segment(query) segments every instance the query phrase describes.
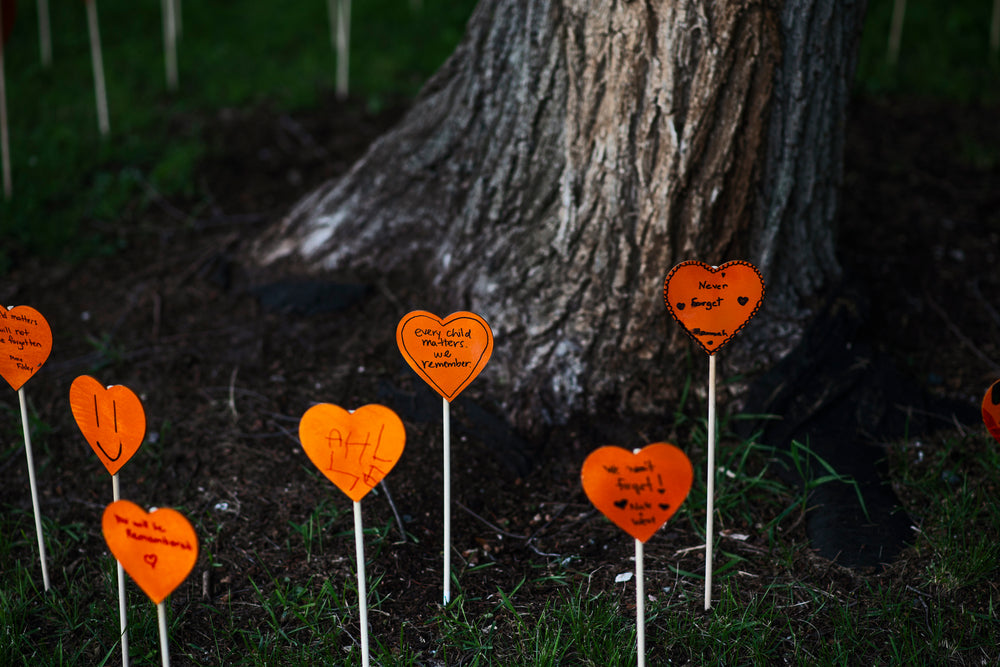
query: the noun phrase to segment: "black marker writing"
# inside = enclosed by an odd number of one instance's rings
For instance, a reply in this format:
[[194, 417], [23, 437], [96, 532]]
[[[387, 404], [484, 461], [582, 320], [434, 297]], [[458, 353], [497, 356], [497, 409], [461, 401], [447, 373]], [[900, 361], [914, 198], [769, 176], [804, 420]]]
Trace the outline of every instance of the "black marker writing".
[[[121, 440], [119, 437], [118, 451], [116, 455], [112, 456], [104, 449], [99, 440], [95, 439], [95, 442], [103, 455], [111, 461], [116, 461], [121, 457], [123, 449]], [[100, 420], [97, 399], [97, 395], [94, 393], [94, 401], [95, 419], [97, 428], [100, 429]], [[114, 432], [118, 434], [117, 423], [117, 415], [116, 402], [112, 399], [113, 411], [113, 420]]]

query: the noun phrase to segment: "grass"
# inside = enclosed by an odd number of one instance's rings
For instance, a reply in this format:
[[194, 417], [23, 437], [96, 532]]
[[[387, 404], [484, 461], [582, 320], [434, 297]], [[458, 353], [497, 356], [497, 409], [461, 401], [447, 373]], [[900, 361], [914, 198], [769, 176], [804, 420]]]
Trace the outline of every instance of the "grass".
[[[719, 529], [714, 610], [701, 611], [702, 581], [698, 568], [681, 563], [683, 557], [647, 548], [647, 643], [650, 663], [683, 662], [723, 664], [772, 663], [846, 664], [863, 658], [876, 664], [993, 664], [1000, 656], [1000, 630], [997, 626], [1000, 516], [993, 499], [1000, 484], [1000, 451], [985, 433], [959, 433], [895, 446], [890, 461], [894, 481], [919, 528], [914, 545], [882, 573], [855, 574], [811, 557], [802, 532], [795, 529], [809, 489], [794, 490], [777, 481], [772, 472], [779, 460], [765, 446], [728, 440], [721, 446], [717, 510]], [[519, 583], [478, 597], [462, 591], [448, 608], [430, 607], [422, 617], [389, 621], [395, 602], [380, 593], [379, 574], [369, 577], [369, 606], [378, 628], [395, 627], [392, 635], [372, 634], [372, 653], [376, 664], [555, 665], [623, 665], [635, 663], [634, 583], [608, 585], [579, 558], [554, 561], [540, 556], [527, 563]], [[117, 660], [117, 611], [113, 566], [107, 557], [86, 560], [77, 554], [94, 551], [83, 525], [45, 522], [55, 590], [45, 595], [39, 588], [31, 512], [7, 509], [0, 517], [0, 562], [7, 564], [0, 576], [0, 664], [114, 664]], [[300, 581], [265, 568], [245, 599], [207, 604], [187, 596], [171, 603], [172, 632], [185, 638], [170, 647], [177, 662], [260, 665], [324, 663], [359, 664], [355, 578], [318, 575]], [[304, 523], [290, 526], [283, 558], [320, 557], [328, 543], [341, 553], [353, 537], [341, 529], [343, 511], [322, 501]], [[130, 642], [136, 664], [152, 664], [158, 654], [158, 635], [152, 605], [130, 584]], [[398, 536], [392, 524], [365, 532], [370, 573]], [[687, 522], [698, 533], [704, 521], [703, 483], [700, 479], [674, 522]], [[468, 567], [461, 581], [489, 571], [489, 567]], [[737, 529], [759, 538], [744, 542]], [[199, 534], [212, 534], [208, 524], [197, 527]], [[832, 477], [820, 483], [846, 483]]]
[[[192, 175], [205, 150], [202, 121], [227, 108], [267, 104], [290, 110], [316, 106], [333, 91], [336, 59], [331, 46], [325, 2], [246, 2], [184, 3], [184, 32], [179, 44], [179, 90], [172, 94], [166, 91], [159, 2], [98, 2], [111, 134], [102, 140], [98, 128], [84, 4], [52, 4], [53, 65], [44, 69], [39, 56], [36, 3], [21, 1], [12, 36], [4, 51], [9, 116], [13, 187], [13, 199], [0, 202], [0, 276], [20, 255], [65, 256], [114, 253], [121, 250], [114, 226], [139, 223], [153, 193], [197, 199], [200, 194]], [[474, 5], [473, 0], [445, 1], [367, 0], [352, 8], [351, 102], [376, 110], [397, 99], [410, 97], [451, 52]]]
[[[861, 657], [875, 664], [994, 664], [1000, 657], [1000, 630], [997, 626], [1000, 516], [993, 501], [1000, 484], [1000, 451], [987, 434], [951, 434], [895, 446], [889, 459], [893, 480], [919, 529], [914, 545], [882, 573], [856, 574], [812, 557], [799, 525], [808, 489], [791, 489], [774, 478], [775, 453], [762, 445], [724, 439], [720, 451], [716, 580], [713, 611], [701, 611], [702, 581], [696, 561], [646, 545], [647, 643], [651, 663], [757, 664], [784, 661], [814, 664], [851, 664]], [[486, 595], [461, 591], [449, 607], [428, 607], [423, 617], [392, 620], [394, 601], [380, 593], [379, 574], [369, 576], [369, 603], [376, 628], [395, 628], [391, 635], [372, 634], [372, 651], [375, 664], [556, 665], [628, 665], [635, 661], [634, 583], [610, 584], [580, 558], [553, 559], [539, 556], [526, 563], [519, 582]], [[31, 512], [7, 509], [0, 517], [0, 561], [6, 564], [0, 576], [0, 664], [113, 664], [118, 660], [116, 588], [111, 560], [94, 556], [83, 525], [45, 522], [55, 590], [45, 595], [39, 588]], [[325, 663], [335, 656], [339, 664], [359, 665], [356, 580], [352, 577], [319, 574], [300, 581], [266, 568], [252, 580], [252, 594], [209, 604], [187, 596], [170, 603], [171, 632], [181, 636], [170, 648], [178, 663], [268, 665]], [[290, 526], [281, 558], [321, 558], [325, 549], [345, 554], [352, 539], [344, 511], [322, 501], [304, 523]], [[158, 635], [152, 605], [130, 584], [130, 642], [136, 664], [152, 664], [158, 654]], [[393, 524], [365, 531], [370, 574], [390, 552], [399, 534]], [[703, 480], [698, 479], [688, 501], [672, 522], [688, 523], [699, 534], [704, 521]], [[467, 581], [490, 568], [469, 566], [459, 579]], [[213, 533], [208, 524], [196, 526], [200, 535]], [[850, 483], [835, 476], [819, 483]]]
[[962, 104], [997, 103], [1000, 99], [1000, 54], [992, 55], [989, 45], [989, 30], [993, 2], [966, 0], [946, 3], [908, 2], [903, 25], [898, 64], [892, 65], [888, 59], [888, 40], [894, 0], [871, 0], [868, 5], [864, 36], [861, 44], [857, 76], [858, 88], [862, 93], [880, 95], [902, 95], [951, 100]]

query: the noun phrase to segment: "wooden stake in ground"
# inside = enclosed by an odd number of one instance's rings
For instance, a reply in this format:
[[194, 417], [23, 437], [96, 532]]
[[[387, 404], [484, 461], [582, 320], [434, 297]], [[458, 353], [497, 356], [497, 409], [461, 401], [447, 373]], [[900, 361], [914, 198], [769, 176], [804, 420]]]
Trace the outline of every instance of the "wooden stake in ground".
[[169, 91], [176, 91], [178, 84], [177, 49], [176, 45], [178, 32], [177, 27], [177, 10], [179, 6], [180, 0], [161, 0], [166, 77], [167, 87]]
[[655, 443], [631, 452], [617, 446], [606, 446], [593, 451], [584, 461], [581, 471], [581, 483], [588, 498], [605, 516], [635, 539], [637, 650], [637, 664], [641, 667], [645, 666], [645, 624], [644, 545], [682, 505], [690, 490], [693, 480], [693, 470], [690, 460], [679, 448], [667, 443]]
[[[129, 644], [127, 628], [127, 602], [125, 578], [125, 573], [121, 562], [116, 559], [116, 567], [119, 609], [120, 635], [122, 662], [122, 667], [129, 667], [130, 662], [129, 657]], [[116, 473], [112, 475], [113, 498], [113, 502], [117, 502], [121, 500], [119, 475]]]
[[328, 0], [327, 2], [331, 33], [331, 44], [337, 55], [337, 63], [335, 89], [338, 99], [346, 99], [348, 92], [349, 64], [351, 5], [351, 0]]
[[[636, 594], [637, 652], [637, 667], [644, 667], [646, 653], [645, 630], [645, 612], [644, 557], [643, 541], [635, 539]], [[635, 454], [640, 450], [634, 450]]]
[[386, 476], [402, 455], [405, 443], [405, 430], [402, 422], [392, 410], [380, 405], [367, 405], [350, 412], [333, 404], [318, 404], [308, 409], [299, 422], [299, 436], [303, 449], [321, 472], [353, 501], [361, 634], [362, 666], [370, 665], [367, 598], [361, 505], [362, 498]]
[[107, 96], [104, 75], [103, 61], [96, 0], [85, 0], [87, 14], [88, 28], [94, 83], [98, 122], [99, 129], [102, 136], [107, 136], [110, 130]]
[[23, 386], [41, 367], [49, 356], [52, 346], [52, 332], [45, 319], [36, 309], [22, 305], [16, 307], [0, 308], [0, 374], [18, 394], [31, 494], [44, 589], [48, 591], [50, 586], [36, 480], [25, 391]]
[[443, 319], [427, 311], [413, 311], [402, 318], [397, 326], [396, 337], [400, 352], [410, 367], [443, 398], [443, 455], [444, 491], [443, 523], [444, 529], [443, 602], [446, 606], [451, 600], [451, 547], [450, 402], [475, 379], [489, 361], [493, 347], [492, 330], [483, 318], [471, 312], [456, 312]]
[[709, 356], [708, 409], [707, 423], [706, 520], [706, 564], [704, 609], [710, 609], [711, 602], [714, 532], [715, 444], [716, 430], [716, 374], [715, 353], [735, 336], [759, 310], [764, 294], [764, 282], [757, 269], [749, 263], [739, 261], [729, 262], [717, 267], [694, 261], [685, 261], [672, 268], [664, 281], [664, 299], [669, 312]]
[[162, 666], [168, 667], [170, 663], [167, 621], [164, 600], [187, 578], [197, 561], [198, 551], [197, 536], [189, 521], [177, 511], [167, 508], [155, 509], [148, 513], [137, 505], [126, 500], [118, 500], [105, 507], [102, 518], [102, 530], [109, 549], [124, 569], [157, 606], [161, 659]]
[[892, 66], [897, 65], [898, 61], [901, 42], [902, 31], [906, 9], [906, 0], [894, 0], [893, 11], [890, 26], [887, 49], [887, 61]]
[[[79, 376], [72, 383], [69, 394], [70, 405], [74, 418], [84, 437], [112, 477], [113, 501], [120, 500], [119, 471], [137, 451], [145, 436], [146, 422], [144, 410], [140, 400], [129, 388], [119, 385], [105, 387], [91, 376]], [[121, 562], [117, 562], [121, 648], [123, 666], [128, 667], [129, 663], [125, 585], [124, 570]]]
[[451, 598], [451, 474], [450, 401], [442, 397], [443, 459], [443, 535], [442, 600], [444, 605], [449, 605]]
[[704, 609], [708, 610], [711, 606], [711, 597], [714, 557], [714, 502], [715, 490], [716, 410], [716, 358], [714, 354], [709, 354], [707, 437], [706, 492], [706, 533], [704, 604]]
[[362, 663], [363, 667], [369, 667], [370, 661], [367, 596], [362, 518], [360, 501], [353, 501], [356, 558], [359, 599], [359, 613], [361, 640]]
[[41, 62], [44, 68], [50, 67], [52, 62], [51, 32], [49, 15], [48, 0], [37, 0], [38, 24]]
[[4, 195], [4, 199], [10, 199], [12, 195], [12, 183], [9, 142], [9, 129], [7, 113], [5, 71], [3, 51], [11, 32], [16, 15], [16, 0], [0, 0], [0, 162], [2, 162], [2, 175]]

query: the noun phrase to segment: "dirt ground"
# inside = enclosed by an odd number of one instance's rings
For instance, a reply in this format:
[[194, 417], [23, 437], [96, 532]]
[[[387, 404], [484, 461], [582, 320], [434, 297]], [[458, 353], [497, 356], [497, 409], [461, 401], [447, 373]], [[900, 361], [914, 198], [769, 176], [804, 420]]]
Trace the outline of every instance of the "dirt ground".
[[[373, 116], [332, 103], [322, 112], [293, 116], [266, 108], [229, 112], [209, 121], [206, 137], [210, 152], [198, 175], [196, 201], [163, 200], [151, 189], [125, 220], [98, 223], [122, 250], [75, 264], [53, 264], [26, 257], [0, 285], [4, 304], [32, 304], [49, 319], [56, 339], [51, 359], [26, 388], [38, 422], [36, 461], [44, 516], [64, 524], [77, 522], [88, 532], [68, 561], [51, 563], [56, 587], [75, 576], [97, 576], [93, 560], [106, 553], [97, 518], [110, 499], [110, 482], [72, 420], [67, 399], [68, 386], [77, 375], [90, 374], [107, 384], [125, 384], [142, 396], [148, 421], [148, 441], [122, 472], [122, 496], [143, 505], [180, 507], [199, 529], [202, 550], [195, 570], [172, 598], [174, 606], [196, 600], [173, 642], [199, 644], [215, 608], [260, 623], [253, 585], [277, 579], [349, 581], [355, 574], [350, 504], [308, 461], [297, 441], [298, 419], [314, 401], [353, 407], [380, 401], [399, 411], [407, 426], [407, 449], [386, 485], [363, 502], [365, 526], [388, 531], [382, 550], [369, 550], [370, 574], [391, 612], [372, 615], [372, 632], [418, 645], [435, 640], [429, 622], [441, 594], [441, 404], [404, 364], [392, 336], [401, 314], [424, 307], [404, 284], [385, 283], [347, 294], [340, 310], [320, 312], [306, 303], [288, 312], [268, 306], [275, 292], [260, 288], [289, 277], [257, 271], [243, 260], [249, 241], [316, 184], [341, 172], [398, 113]], [[929, 103], [860, 101], [852, 107], [843, 203], [842, 262], [869, 287], [873, 303], [870, 329], [879, 347], [930, 392], [977, 404], [985, 387], [1000, 375], [1000, 271], [1000, 127], [996, 109], [957, 109]], [[608, 590], [631, 552], [631, 541], [593, 511], [579, 485], [580, 463], [596, 443], [583, 425], [556, 432], [544, 443], [525, 443], [488, 417], [491, 399], [474, 382], [455, 406], [453, 541], [461, 592], [489, 607], [498, 587], [509, 592], [530, 572], [541, 573], [568, 559]], [[702, 569], [698, 538], [690, 524], [670, 524], [647, 545], [647, 572]], [[31, 512], [21, 448], [4, 446], [0, 469], [5, 478], [0, 503]], [[738, 550], [765, 574], [772, 566], [753, 526], [728, 525], [723, 530], [750, 532], [749, 540], [725, 547]], [[851, 575], [814, 555], [800, 565], [813, 579], [848, 580]], [[304, 536], [294, 528], [315, 515], [325, 525], [322, 546], [307, 552]], [[3, 433], [17, 433], [16, 398], [3, 411]], [[806, 540], [802, 523], [787, 526], [786, 539]]]

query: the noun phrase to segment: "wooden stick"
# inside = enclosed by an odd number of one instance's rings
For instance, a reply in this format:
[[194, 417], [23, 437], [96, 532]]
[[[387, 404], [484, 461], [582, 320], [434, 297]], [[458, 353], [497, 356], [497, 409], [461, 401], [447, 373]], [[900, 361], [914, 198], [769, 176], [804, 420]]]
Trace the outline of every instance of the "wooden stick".
[[637, 629], [637, 663], [638, 667], [644, 667], [645, 663], [645, 616], [644, 612], [645, 602], [644, 572], [643, 553], [643, 542], [636, 538], [635, 545], [636, 579], [636, 607]]
[[370, 663], [369, 652], [369, 640], [367, 599], [362, 517], [360, 501], [353, 502], [358, 584], [361, 637], [362, 663], [363, 667], [369, 667]]
[[348, 94], [350, 31], [351, 0], [337, 0], [338, 4], [337, 21], [337, 42], [336, 46], [337, 54], [336, 93], [339, 99], [345, 99]]
[[52, 51], [50, 22], [48, 4], [48, 0], [37, 0], [40, 54], [43, 67], [48, 68], [52, 62]]
[[888, 41], [887, 60], [890, 65], [895, 66], [898, 62], [903, 24], [906, 8], [906, 0], [894, 0], [894, 5]]
[[[116, 558], [117, 577], [119, 601], [119, 614], [120, 618], [122, 663], [122, 667], [129, 667], [129, 656], [127, 626], [127, 615], [126, 592], [125, 575], [123, 567]], [[112, 476], [113, 494], [113, 499], [116, 503], [120, 498], [120, 486], [118, 472]]]
[[159, 632], [161, 655], [161, 661], [162, 667], [169, 667], [170, 663], [166, 613], [165, 601], [161, 601], [157, 606]]
[[25, 394], [23, 386], [18, 391], [25, 447], [29, 477], [29, 482], [32, 499], [37, 539], [43, 579], [44, 588], [47, 592], [50, 587], [50, 582], [47, 568], [45, 547], [36, 482]]
[[443, 456], [444, 498], [443, 504], [444, 530], [443, 601], [447, 606], [451, 599], [451, 584], [450, 580], [451, 564], [451, 494], [450, 471], [451, 464], [450, 459], [450, 404], [447, 399], [443, 399]]
[[165, 57], [166, 79], [168, 90], [175, 91], [178, 86], [178, 76], [176, 42], [177, 31], [176, 27], [175, 4], [174, 0], [161, 0], [164, 47]]
[[704, 600], [704, 609], [708, 610], [711, 606], [712, 571], [713, 563], [714, 519], [715, 461], [715, 448], [716, 376], [716, 359], [714, 354], [709, 354], [708, 420], [708, 440], [707, 444], [708, 452], [708, 459], [706, 477], [707, 488], [706, 495], [707, 512], [706, 523], [706, 549], [705, 554], [706, 566]]
[[94, 80], [99, 130], [103, 136], [107, 136], [110, 130], [106, 89], [105, 84], [101, 44], [96, 3], [96, 0], [87, 0], [86, 5]]
[[5, 199], [10, 199], [12, 195], [12, 183], [10, 159], [9, 134], [7, 112], [3, 49], [0, 46], [0, 162], [2, 162], [2, 174], [4, 194]]

